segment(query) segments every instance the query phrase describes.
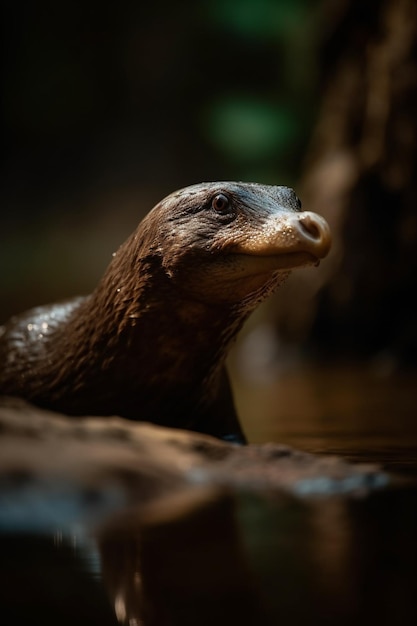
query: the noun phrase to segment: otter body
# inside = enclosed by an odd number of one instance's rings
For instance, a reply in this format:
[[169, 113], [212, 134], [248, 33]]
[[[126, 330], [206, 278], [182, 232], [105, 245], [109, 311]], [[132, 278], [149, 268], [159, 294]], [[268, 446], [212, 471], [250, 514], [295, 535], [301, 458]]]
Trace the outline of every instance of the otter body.
[[236, 415], [224, 364], [230, 346], [242, 325], [253, 309], [283, 282], [292, 268], [317, 263], [330, 249], [330, 234], [326, 222], [314, 213], [301, 212], [298, 199], [290, 188], [240, 183], [224, 182], [195, 185], [176, 192], [164, 199], [142, 220], [137, 229], [117, 251], [96, 290], [90, 295], [54, 305], [39, 307], [11, 319], [0, 331], [0, 393], [23, 397], [41, 406], [71, 415], [119, 415], [127, 418], [194, 430], [225, 438], [245, 440]]

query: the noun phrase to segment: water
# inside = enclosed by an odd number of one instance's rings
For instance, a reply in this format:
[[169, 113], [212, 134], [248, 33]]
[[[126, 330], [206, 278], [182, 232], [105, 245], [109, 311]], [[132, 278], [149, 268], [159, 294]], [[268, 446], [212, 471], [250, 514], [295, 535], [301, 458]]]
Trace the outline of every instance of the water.
[[125, 510], [116, 516], [106, 515], [104, 525], [90, 529], [80, 526], [68, 529], [60, 518], [52, 515], [50, 525], [31, 529], [29, 504], [25, 529], [3, 527], [0, 537], [0, 603], [3, 625], [54, 624], [101, 625], [123, 623], [135, 626], [273, 625], [288, 621], [294, 626], [320, 623], [327, 626], [417, 624], [417, 384], [413, 373], [388, 375], [371, 368], [312, 368], [281, 372], [274, 381], [244, 381], [239, 397], [246, 430], [252, 441], [275, 440], [318, 453], [340, 454], [354, 461], [380, 462], [387, 470], [396, 472], [403, 480], [359, 498], [344, 494], [298, 498], [287, 494], [213, 490], [177, 509], [169, 516], [156, 512], [144, 519], [140, 508]]
[[251, 442], [279, 441], [310, 452], [339, 455], [356, 462], [377, 462], [390, 471], [417, 475], [417, 371], [390, 373], [379, 363], [368, 365], [351, 365], [303, 366], [279, 372], [273, 379], [256, 380], [246, 379], [236, 373], [236, 382], [239, 411]]
[[244, 493], [234, 497], [224, 495], [191, 513], [185, 518], [142, 526], [137, 523], [133, 512], [106, 530], [97, 541], [100, 569], [97, 575], [95, 558], [87, 545], [76, 547], [70, 537], [63, 536], [58, 544], [52, 535], [0, 535], [1, 566], [0, 603], [6, 624], [117, 624], [116, 613], [122, 623], [135, 624], [187, 625], [276, 624], [283, 620], [299, 625], [318, 623], [340, 625], [348, 624], [415, 625], [417, 618], [417, 504], [416, 491], [410, 488], [377, 493], [364, 499], [328, 498], [320, 501], [306, 502], [283, 496], [265, 498]]

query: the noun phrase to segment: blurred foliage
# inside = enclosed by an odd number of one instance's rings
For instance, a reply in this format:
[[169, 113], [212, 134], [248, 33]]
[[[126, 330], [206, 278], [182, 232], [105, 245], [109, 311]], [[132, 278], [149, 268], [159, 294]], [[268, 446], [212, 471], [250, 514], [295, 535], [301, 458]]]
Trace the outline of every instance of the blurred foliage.
[[227, 55], [233, 55], [235, 71], [228, 73], [222, 89], [207, 105], [204, 130], [207, 138], [236, 170], [238, 176], [276, 183], [285, 180], [293, 180], [298, 171], [300, 160], [314, 115], [314, 79], [317, 74], [314, 51], [316, 43], [319, 13], [317, 6], [303, 0], [288, 1], [260, 0], [230, 0], [223, 2], [218, 1], [208, 4], [211, 28], [217, 31], [217, 39], [224, 35], [227, 42]]
[[302, 0], [282, 0], [278, 2], [274, 0], [216, 0], [210, 3], [209, 8], [212, 12], [214, 19], [226, 25], [239, 34], [245, 36], [252, 36], [257, 39], [269, 39], [276, 40], [277, 35], [285, 38], [286, 34], [297, 29], [298, 24], [305, 18], [305, 11], [308, 4]]
[[207, 135], [216, 146], [238, 164], [242, 162], [257, 163], [260, 159], [265, 160], [284, 154], [292, 139], [297, 138], [298, 130], [295, 117], [291, 111], [276, 107], [268, 102], [246, 99], [238, 97], [229, 99], [223, 98], [212, 106], [207, 126]]

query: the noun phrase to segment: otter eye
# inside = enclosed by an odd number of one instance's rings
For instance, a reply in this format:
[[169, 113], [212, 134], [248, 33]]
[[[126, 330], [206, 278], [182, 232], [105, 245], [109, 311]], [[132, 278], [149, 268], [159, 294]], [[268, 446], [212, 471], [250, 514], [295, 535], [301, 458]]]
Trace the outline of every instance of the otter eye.
[[227, 213], [229, 211], [230, 207], [230, 199], [224, 194], [222, 193], [218, 193], [220, 194], [215, 195], [212, 200], [212, 208], [217, 212], [221, 214]]

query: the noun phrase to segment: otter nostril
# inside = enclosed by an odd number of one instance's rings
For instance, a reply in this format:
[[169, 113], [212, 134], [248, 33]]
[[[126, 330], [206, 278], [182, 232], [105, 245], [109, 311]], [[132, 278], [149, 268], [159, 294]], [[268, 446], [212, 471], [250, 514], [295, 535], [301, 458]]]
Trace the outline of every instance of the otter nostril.
[[305, 232], [312, 238], [316, 240], [321, 239], [322, 233], [319, 225], [315, 219], [309, 214], [304, 214], [299, 220], [300, 225]]

